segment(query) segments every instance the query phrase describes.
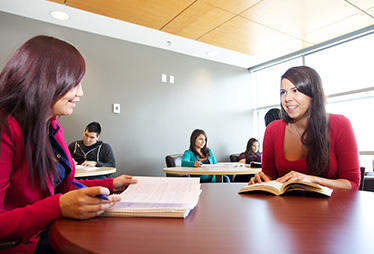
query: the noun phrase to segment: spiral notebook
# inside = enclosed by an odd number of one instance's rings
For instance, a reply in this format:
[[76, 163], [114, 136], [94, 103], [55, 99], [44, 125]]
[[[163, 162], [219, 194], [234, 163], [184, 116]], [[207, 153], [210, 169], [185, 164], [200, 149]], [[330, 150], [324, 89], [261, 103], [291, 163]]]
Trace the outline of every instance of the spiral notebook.
[[195, 208], [198, 202], [201, 191], [200, 186], [200, 178], [165, 177], [132, 177], [138, 179], [137, 183], [129, 186], [125, 191], [120, 194], [122, 200], [113, 207], [107, 210], [102, 216], [123, 217], [163, 217], [186, 218], [191, 210]]

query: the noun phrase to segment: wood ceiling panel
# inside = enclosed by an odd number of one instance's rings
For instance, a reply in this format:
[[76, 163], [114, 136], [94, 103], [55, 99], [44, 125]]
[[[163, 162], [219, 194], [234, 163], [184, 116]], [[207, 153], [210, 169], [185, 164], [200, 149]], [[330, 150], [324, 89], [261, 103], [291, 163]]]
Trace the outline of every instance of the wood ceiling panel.
[[[139, 25], [164, 31], [164, 32], [199, 41], [209, 44], [258, 57], [262, 57], [268, 60], [279, 57], [369, 26], [374, 24], [374, 0], [139, 0], [66, 0], [66, 5], [75, 8]], [[50, 0], [48, 1], [64, 4], [65, 0]]]
[[65, 0], [48, 0], [48, 1], [57, 3], [62, 4], [64, 4]]
[[204, 2], [211, 5], [223, 9], [221, 10], [225, 10], [234, 14], [237, 14], [242, 12], [252, 6], [262, 1], [263, 0], [203, 0], [200, 2]]
[[231, 13], [207, 4], [203, 2], [196, 2], [189, 8], [172, 21], [166, 26], [161, 30], [165, 32], [192, 39], [197, 39], [203, 35], [207, 33], [216, 27], [222, 24], [233, 17], [234, 15]]
[[356, 31], [362, 28], [367, 27], [374, 24], [374, 18], [362, 12], [360, 13], [344, 19], [340, 21], [324, 27], [310, 33], [305, 34], [299, 37], [314, 44], [322, 43], [326, 41], [346, 34], [352, 32]]
[[200, 38], [199, 41], [217, 46], [252, 55], [260, 51], [291, 39], [292, 37], [286, 35], [238, 16], [228, 22]]
[[296, 0], [298, 1], [292, 0], [265, 0], [241, 14], [244, 17], [287, 34], [297, 37], [303, 34], [313, 31], [330, 24], [334, 23], [347, 17], [356, 14], [360, 12], [360, 10], [343, 0]]
[[66, 5], [69, 6], [109, 17], [125, 21], [135, 24], [156, 29], [160, 29], [162, 27], [186, 8], [195, 1], [189, 0], [114, 0], [105, 0], [107, 1], [99, 0], [67, 0]]

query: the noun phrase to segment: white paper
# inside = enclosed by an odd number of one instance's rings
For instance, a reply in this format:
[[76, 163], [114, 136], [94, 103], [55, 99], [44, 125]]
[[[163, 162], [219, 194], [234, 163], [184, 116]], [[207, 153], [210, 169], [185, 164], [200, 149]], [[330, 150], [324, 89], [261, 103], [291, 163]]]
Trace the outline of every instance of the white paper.
[[132, 177], [138, 179], [138, 183], [130, 185], [125, 191], [120, 194], [122, 200], [115, 205], [112, 209], [128, 208], [130, 209], [137, 208], [143, 208], [158, 209], [162, 208], [169, 209], [192, 208], [196, 205], [201, 191], [200, 188], [200, 178], [160, 177]]

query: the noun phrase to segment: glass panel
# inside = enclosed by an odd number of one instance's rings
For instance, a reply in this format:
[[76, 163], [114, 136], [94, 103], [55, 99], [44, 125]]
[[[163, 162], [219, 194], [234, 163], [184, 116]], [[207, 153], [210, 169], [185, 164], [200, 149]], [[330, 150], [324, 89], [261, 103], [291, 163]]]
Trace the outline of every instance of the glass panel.
[[[358, 145], [360, 151], [374, 151], [374, 133], [373, 128], [374, 124], [373, 115], [372, 113], [374, 109], [374, 97], [367, 97], [369, 98], [358, 99], [347, 101], [349, 100], [339, 102], [331, 103], [327, 105], [327, 111], [331, 113], [340, 114], [344, 115], [351, 121], [356, 137]], [[363, 93], [362, 96], [366, 94], [368, 95], [371, 93]]]
[[365, 88], [374, 86], [374, 73], [373, 69], [374, 63], [374, 34], [372, 34], [326, 49], [310, 55], [305, 55], [305, 65], [312, 67], [320, 74], [323, 83], [325, 94], [327, 95]]
[[280, 101], [279, 93], [280, 87], [280, 81], [281, 77], [289, 68], [302, 65], [302, 58], [300, 57], [265, 69], [258, 71], [254, 72], [253, 81], [255, 82], [257, 89], [257, 108], [259, 108], [270, 105], [279, 105]]

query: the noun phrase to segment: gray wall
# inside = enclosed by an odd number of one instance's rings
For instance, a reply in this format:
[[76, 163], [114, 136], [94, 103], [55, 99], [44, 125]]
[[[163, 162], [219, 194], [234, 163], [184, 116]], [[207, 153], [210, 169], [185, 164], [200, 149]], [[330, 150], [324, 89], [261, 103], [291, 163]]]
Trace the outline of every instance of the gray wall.
[[[115, 154], [118, 172], [116, 174], [164, 176], [162, 169], [165, 165], [165, 155], [184, 152], [189, 146], [189, 137], [194, 128], [204, 129], [208, 136], [208, 145], [213, 151], [219, 161], [229, 161], [229, 154], [244, 151], [248, 138], [252, 137], [253, 127], [250, 111], [252, 107], [250, 98], [251, 92], [249, 72], [245, 69], [200, 59], [172, 52], [54, 25], [0, 12], [0, 64], [1, 70], [14, 49], [33, 36], [41, 34], [51, 35], [65, 40], [75, 45], [86, 59], [87, 71], [83, 84], [84, 95], [71, 116], [61, 117], [60, 121], [65, 132], [65, 139], [68, 144], [77, 139], [81, 139], [86, 124], [95, 120], [102, 124], [103, 132], [100, 139], [112, 145]], [[175, 84], [160, 82], [162, 73], [175, 76]], [[112, 103], [121, 104], [121, 114], [112, 114]]]

